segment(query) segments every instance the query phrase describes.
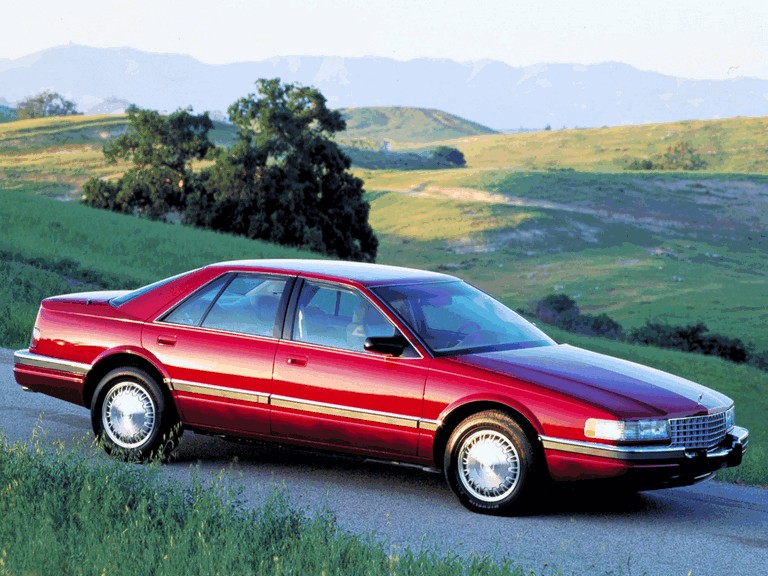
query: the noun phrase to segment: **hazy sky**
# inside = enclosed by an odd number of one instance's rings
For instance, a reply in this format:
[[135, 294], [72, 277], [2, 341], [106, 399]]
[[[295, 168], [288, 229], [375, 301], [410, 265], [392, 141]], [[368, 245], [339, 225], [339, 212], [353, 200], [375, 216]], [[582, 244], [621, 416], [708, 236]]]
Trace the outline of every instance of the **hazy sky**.
[[725, 78], [739, 76], [768, 77], [768, 0], [344, 0], [31, 0], [3, 1], [0, 58], [17, 58], [50, 47], [70, 43], [102, 47], [131, 47], [147, 51], [188, 54], [208, 64], [263, 59], [278, 55], [379, 56], [403, 60], [424, 57], [469, 61], [487, 59], [503, 61], [516, 66], [548, 62], [589, 63], [621, 61], [642, 69], [693, 78]]

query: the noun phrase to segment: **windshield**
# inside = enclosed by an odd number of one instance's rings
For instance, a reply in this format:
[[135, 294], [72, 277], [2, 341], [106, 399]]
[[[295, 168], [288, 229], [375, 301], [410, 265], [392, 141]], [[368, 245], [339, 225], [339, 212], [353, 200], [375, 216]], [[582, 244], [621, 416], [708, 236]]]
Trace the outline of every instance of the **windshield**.
[[388, 286], [373, 289], [411, 328], [436, 354], [443, 355], [523, 348], [552, 345], [554, 341], [536, 327], [502, 304], [481, 291], [462, 281], [450, 281], [438, 283]]

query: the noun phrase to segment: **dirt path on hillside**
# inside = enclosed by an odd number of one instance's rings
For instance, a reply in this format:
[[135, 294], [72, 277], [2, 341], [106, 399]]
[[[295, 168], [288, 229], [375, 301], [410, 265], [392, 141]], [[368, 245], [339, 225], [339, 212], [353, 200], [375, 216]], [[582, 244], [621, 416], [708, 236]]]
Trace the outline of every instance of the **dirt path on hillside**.
[[417, 186], [406, 189], [382, 189], [386, 191], [410, 196], [440, 200], [445, 199], [466, 202], [471, 202], [550, 210], [592, 216], [606, 222], [637, 225], [648, 230], [659, 232], [671, 229], [682, 229], [690, 227], [691, 223], [669, 218], [660, 218], [656, 216], [640, 216], [631, 212], [571, 205], [544, 200], [540, 200], [518, 197], [513, 197], [471, 188], [438, 186], [429, 185], [425, 186]]

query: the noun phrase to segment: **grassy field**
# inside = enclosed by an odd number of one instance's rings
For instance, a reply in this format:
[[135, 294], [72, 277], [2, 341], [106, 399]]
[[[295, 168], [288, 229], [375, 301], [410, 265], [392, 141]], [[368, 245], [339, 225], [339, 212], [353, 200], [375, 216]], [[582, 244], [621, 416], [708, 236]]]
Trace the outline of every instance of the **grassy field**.
[[[511, 135], [474, 136], [447, 142], [463, 151], [472, 165], [468, 169], [417, 171], [361, 170], [372, 207], [371, 222], [381, 241], [378, 262], [441, 270], [464, 277], [517, 308], [554, 291], [574, 296], [585, 313], [606, 312], [630, 328], [655, 318], [674, 323], [706, 322], [710, 329], [768, 348], [766, 229], [768, 225], [767, 119], [749, 119], [720, 122]], [[47, 451], [36, 444], [9, 447], [0, 439], [0, 575], [62, 573], [133, 574], [137, 565], [152, 574], [222, 573], [296, 574], [324, 572], [328, 574], [527, 574], [513, 563], [402, 551], [396, 556], [372, 539], [339, 532], [330, 514], [306, 515], [290, 508], [279, 495], [256, 510], [243, 508], [226, 486], [182, 488], [159, 481], [157, 469], [94, 461], [85, 452]], [[314, 255], [249, 240], [95, 210], [73, 201], [87, 177], [118, 175], [124, 167], [103, 164], [102, 144], [125, 128], [125, 118], [107, 116], [0, 123], [0, 346], [25, 346], [41, 298], [53, 294], [100, 288], [130, 288], [210, 262], [235, 258], [310, 257]], [[750, 446], [742, 466], [719, 473], [723, 480], [768, 487], [768, 373], [713, 358], [581, 337], [546, 328], [557, 340], [650, 365], [703, 383], [735, 398], [738, 424], [751, 429]], [[712, 146], [709, 173], [626, 173], [620, 169], [627, 156], [658, 153], [678, 137]], [[213, 138], [226, 143], [232, 132], [219, 125]]]
[[[523, 171], [505, 169], [498, 155], [494, 167], [423, 171], [357, 170], [370, 194], [371, 222], [380, 239], [379, 262], [451, 272], [482, 287], [517, 309], [551, 292], [563, 292], [576, 299], [583, 312], [609, 314], [629, 329], [655, 319], [677, 324], [704, 322], [713, 331], [752, 343], [757, 351], [768, 350], [766, 231], [768, 227], [768, 176], [762, 174], [598, 172], [593, 161], [575, 169]], [[105, 167], [100, 150], [106, 139], [123, 129], [124, 119], [106, 116], [14, 122], [0, 125], [0, 344], [17, 347], [26, 343], [40, 297], [95, 287], [131, 287], [210, 262], [232, 258], [296, 256], [300, 253], [253, 241], [87, 209], [78, 203], [50, 199], [77, 197], [79, 184], [90, 175], [119, 173], [121, 166]], [[577, 166], [579, 157], [589, 159], [590, 137], [607, 144], [616, 140], [651, 154], [665, 145], [664, 134], [677, 131], [693, 141], [719, 134], [723, 166], [735, 167], [735, 150], [742, 150], [745, 160], [755, 149], [768, 149], [766, 118], [578, 131], [581, 153], [562, 157]], [[732, 395], [744, 409], [745, 425], [756, 431], [756, 439], [764, 438], [758, 414], [766, 412], [768, 401], [755, 391], [767, 389], [767, 374], [701, 357], [626, 346], [619, 353], [705, 383]], [[553, 146], [564, 131], [507, 136], [493, 135], [452, 141], [470, 156], [476, 142], [498, 139], [510, 156], [519, 153], [508, 143], [523, 139], [528, 147]], [[749, 483], [768, 485], [763, 455], [754, 469], [744, 466], [737, 471]], [[595, 340], [588, 347], [623, 346]], [[745, 389], [731, 387], [740, 382], [752, 383]], [[759, 442], [751, 450], [760, 455]]]
[[768, 308], [764, 305], [768, 287], [768, 177], [761, 175], [594, 173], [563, 171], [532, 173], [485, 173], [469, 170], [430, 172], [361, 171], [370, 192], [371, 222], [381, 239], [380, 258], [384, 261], [453, 271], [502, 297], [508, 304], [519, 307], [552, 292], [563, 292], [575, 298], [585, 312], [607, 313], [630, 328], [658, 319], [681, 324], [702, 321], [712, 330], [753, 343], [759, 350], [768, 350]]
[[0, 124], [0, 179], [2, 190], [21, 190], [25, 192], [53, 197], [79, 197], [82, 184], [91, 176], [108, 177], [122, 173], [124, 166], [106, 166], [101, 148], [109, 139], [118, 135], [126, 129], [126, 119], [121, 116], [97, 116], [91, 117], [72, 116], [19, 121]]
[[340, 111], [346, 120], [347, 130], [339, 135], [339, 140], [345, 143], [364, 142], [380, 147], [384, 141], [416, 144], [495, 133], [490, 128], [438, 110], [402, 107], [345, 108]]
[[77, 202], [63, 202], [35, 196], [22, 190], [4, 191], [0, 183], [0, 280], [0, 346], [20, 347], [28, 342], [31, 329], [41, 298], [55, 294], [103, 288], [134, 288], [177, 273], [217, 261], [248, 258], [263, 258], [318, 257], [314, 254], [257, 241], [169, 224], [149, 221], [86, 207]]
[[[501, 134], [472, 136], [450, 141], [434, 142], [430, 144], [446, 144], [460, 148], [472, 168], [534, 171], [565, 168], [589, 171], [611, 172], [624, 169], [628, 161], [637, 158], [647, 158], [664, 151], [671, 145], [685, 141], [690, 142], [706, 161], [710, 171], [721, 173], [768, 173], [768, 117], [683, 122], [589, 129], [569, 129], [517, 134]], [[396, 149], [419, 148], [419, 143], [397, 142]]]
[[423, 576], [479, 574], [519, 576], [534, 576], [510, 561], [497, 562], [488, 558], [439, 555], [430, 551], [392, 550], [370, 537], [353, 535], [338, 529], [331, 512], [314, 512], [309, 515], [290, 506], [279, 490], [255, 510], [239, 503], [237, 490], [222, 482], [209, 485], [197, 479], [189, 489], [160, 478], [158, 467], [138, 467], [123, 463], [96, 461], [73, 449], [48, 450], [35, 443], [7, 446], [0, 437], [0, 572], [1, 576], [51, 574], [119, 575], [257, 574], [262, 575], [317, 574], [416, 575]]

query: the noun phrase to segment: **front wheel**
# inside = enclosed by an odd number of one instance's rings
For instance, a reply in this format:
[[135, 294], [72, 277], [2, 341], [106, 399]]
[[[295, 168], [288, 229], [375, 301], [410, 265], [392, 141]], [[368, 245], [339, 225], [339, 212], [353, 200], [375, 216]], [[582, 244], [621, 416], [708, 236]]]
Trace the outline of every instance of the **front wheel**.
[[452, 433], [447, 444], [444, 459], [444, 470], [448, 483], [463, 505], [472, 511], [491, 514], [511, 514], [520, 513], [530, 506], [534, 485], [534, 474], [536, 463], [535, 452], [528, 437], [515, 420], [503, 412], [492, 410], [476, 414], [463, 421]]
[[92, 426], [95, 434], [107, 452], [125, 459], [145, 461], [154, 457], [163, 458], [168, 457], [176, 445], [181, 433], [178, 416], [173, 405], [168, 403], [155, 379], [144, 371], [136, 368], [128, 367], [113, 370], [104, 376], [96, 389], [91, 409]]

